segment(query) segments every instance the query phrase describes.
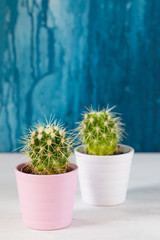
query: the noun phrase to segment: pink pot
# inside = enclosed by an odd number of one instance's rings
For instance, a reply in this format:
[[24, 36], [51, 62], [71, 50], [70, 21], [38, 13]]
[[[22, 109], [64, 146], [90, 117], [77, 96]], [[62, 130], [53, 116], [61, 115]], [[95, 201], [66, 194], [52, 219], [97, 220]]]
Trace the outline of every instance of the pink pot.
[[73, 170], [67, 173], [54, 175], [39, 175], [27, 174], [20, 171], [20, 169], [26, 164], [24, 163], [19, 165], [15, 168], [15, 172], [17, 181], [19, 197], [23, 219], [24, 225], [30, 228], [42, 230], [51, 230], [60, 229], [66, 227], [71, 224], [73, 207], [77, 178], [78, 167], [74, 164], [69, 164]]

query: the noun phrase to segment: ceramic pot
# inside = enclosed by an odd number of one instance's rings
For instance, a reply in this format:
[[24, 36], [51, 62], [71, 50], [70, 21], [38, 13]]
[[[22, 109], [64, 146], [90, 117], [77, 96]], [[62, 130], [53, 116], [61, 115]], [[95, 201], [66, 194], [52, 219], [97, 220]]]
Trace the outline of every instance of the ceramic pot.
[[15, 171], [18, 189], [19, 197], [21, 208], [24, 225], [30, 228], [42, 230], [52, 230], [64, 228], [71, 224], [74, 199], [75, 191], [76, 187], [77, 175], [78, 167], [74, 164], [70, 164], [72, 171], [66, 173], [54, 175], [36, 175], [24, 173], [20, 171], [25, 164], [24, 163], [19, 165], [15, 168]]
[[115, 155], [101, 156], [89, 155], [85, 153], [85, 145], [78, 146], [80, 147], [75, 148], [75, 152], [76, 162], [79, 169], [79, 173], [80, 187], [83, 201], [90, 204], [94, 205], [105, 206], [110, 206], [119, 204], [123, 203], [126, 199], [126, 195], [129, 177], [131, 164], [134, 152], [134, 149], [130, 147], [125, 145], [119, 144], [119, 149], [122, 154]]

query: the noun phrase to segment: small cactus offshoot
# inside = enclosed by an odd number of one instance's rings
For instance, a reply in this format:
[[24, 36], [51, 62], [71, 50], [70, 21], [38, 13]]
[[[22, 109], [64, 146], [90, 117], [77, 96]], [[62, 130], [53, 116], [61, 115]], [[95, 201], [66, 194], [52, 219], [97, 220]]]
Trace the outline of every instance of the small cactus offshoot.
[[88, 154], [93, 155], [112, 155], [118, 153], [118, 150], [117, 143], [122, 140], [124, 131], [123, 126], [124, 125], [121, 121], [121, 118], [116, 116], [116, 114], [110, 111], [115, 107], [104, 109], [100, 111], [95, 111], [91, 109], [87, 112], [83, 114], [83, 120], [79, 123], [78, 130], [81, 142], [85, 144], [85, 147]]
[[73, 145], [72, 136], [67, 133], [65, 128], [61, 124], [54, 121], [53, 123], [39, 124], [32, 127], [22, 141], [24, 145], [21, 151], [26, 153], [31, 160], [27, 166], [35, 174], [41, 174], [45, 175], [65, 173], [67, 170], [67, 166], [69, 161], [68, 158], [71, 153]]

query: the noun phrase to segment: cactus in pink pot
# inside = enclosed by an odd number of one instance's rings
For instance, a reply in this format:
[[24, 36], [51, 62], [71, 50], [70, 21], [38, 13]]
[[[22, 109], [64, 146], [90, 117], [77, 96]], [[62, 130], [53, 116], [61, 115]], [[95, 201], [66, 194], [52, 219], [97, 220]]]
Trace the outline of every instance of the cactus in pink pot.
[[73, 142], [72, 137], [61, 124], [55, 121], [50, 123], [34, 125], [24, 137], [22, 141], [23, 145], [22, 151], [29, 160], [24, 163], [20, 164], [15, 168], [19, 197], [24, 224], [28, 227], [35, 229], [46, 230], [53, 230], [66, 227], [71, 224], [74, 199], [78, 169], [77, 165], [69, 162], [69, 157], [72, 152]]
[[35, 125], [30, 129], [28, 133], [24, 138], [22, 142], [24, 146], [22, 149], [22, 152], [25, 152], [28, 157], [32, 160], [27, 166], [36, 174], [41, 174], [46, 175], [64, 173], [66, 172], [68, 162], [69, 162], [68, 158], [71, 154], [71, 151], [73, 147], [73, 141], [71, 136], [67, 132], [65, 128], [63, 128], [62, 124], [58, 123], [55, 120], [53, 123], [39, 124]]

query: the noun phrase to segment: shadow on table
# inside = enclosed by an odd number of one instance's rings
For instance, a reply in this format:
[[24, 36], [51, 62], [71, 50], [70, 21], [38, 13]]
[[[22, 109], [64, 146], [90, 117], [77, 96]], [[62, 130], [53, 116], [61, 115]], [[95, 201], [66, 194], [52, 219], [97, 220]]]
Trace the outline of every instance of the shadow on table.
[[160, 185], [158, 186], [153, 186], [142, 188], [136, 188], [128, 191], [128, 195], [126, 203], [128, 207], [127, 207], [126, 211], [135, 215], [137, 214], [145, 216], [155, 215], [160, 216]]
[[160, 186], [152, 186], [154, 187], [142, 188], [137, 188], [129, 190], [128, 193], [126, 202], [120, 205], [109, 207], [98, 207], [83, 203], [80, 209], [78, 209], [74, 210], [73, 220], [72, 225], [73, 228], [93, 226], [98, 224], [99, 225], [103, 224], [107, 222], [116, 221], [134, 221], [146, 218], [150, 218], [154, 216], [160, 216]]
[[87, 227], [92, 226], [96, 225], [94, 226], [100, 225], [106, 221], [96, 221], [95, 219], [95, 222], [93, 218], [93, 220], [91, 219], [78, 218], [74, 218], [73, 217], [71, 226], [72, 228], [76, 228]]

